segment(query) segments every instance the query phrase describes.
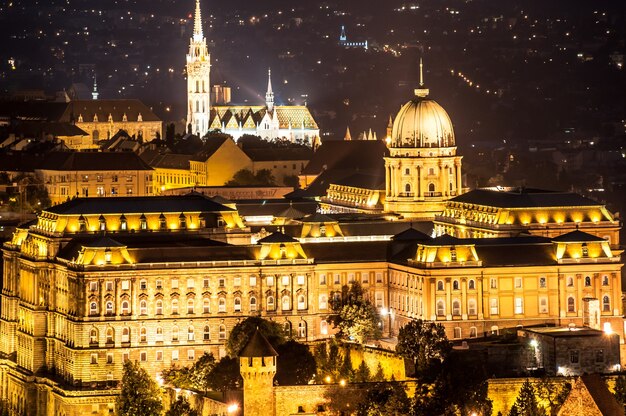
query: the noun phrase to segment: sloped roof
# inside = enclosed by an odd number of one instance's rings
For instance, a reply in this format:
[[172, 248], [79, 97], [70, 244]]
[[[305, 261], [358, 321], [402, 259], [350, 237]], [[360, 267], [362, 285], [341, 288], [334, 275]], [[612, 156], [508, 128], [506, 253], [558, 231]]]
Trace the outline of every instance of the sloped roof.
[[153, 170], [138, 156], [132, 152], [51, 152], [37, 168], [42, 169], [64, 171], [106, 171], [115, 170], [119, 171], [138, 170]]
[[199, 195], [185, 195], [181, 196], [125, 197], [89, 198], [77, 198], [47, 209], [48, 212], [65, 215], [80, 214], [134, 213], [197, 212], [223, 212], [234, 211], [233, 209], [217, 203], [206, 197]]
[[399, 233], [393, 236], [392, 239], [394, 241], [427, 241], [432, 240], [430, 236], [412, 227]]
[[190, 155], [183, 154], [165, 153], [161, 153], [154, 155], [149, 155], [153, 157], [149, 160], [144, 159], [150, 166], [154, 168], [171, 169], [189, 169], [189, 160], [193, 157]]
[[298, 210], [291, 205], [289, 207], [282, 211], [274, 215], [275, 217], [280, 218], [288, 218], [297, 219], [302, 218], [305, 214], [302, 212]]
[[89, 134], [73, 124], [62, 122], [23, 122], [14, 127], [13, 131], [20, 136], [21, 134], [32, 137], [38, 137], [44, 134], [48, 134], [57, 137], [88, 136]]
[[313, 213], [315, 214], [310, 214], [305, 216], [300, 220], [304, 223], [337, 223], [338, 221], [326, 215], [318, 213]]
[[570, 192], [560, 192], [536, 189], [520, 188], [509, 189], [500, 191], [495, 189], [482, 188], [473, 190], [451, 199], [451, 202], [458, 202], [503, 208], [522, 208], [545, 207], [584, 206], [601, 206], [602, 204], [578, 194]]
[[317, 175], [324, 171], [330, 171], [338, 168], [348, 170], [352, 175], [355, 171], [366, 172], [376, 171], [380, 167], [384, 167], [384, 156], [388, 155], [388, 149], [383, 141], [367, 141], [355, 140], [349, 141], [337, 140], [333, 141], [329, 140], [324, 142], [315, 152], [313, 157], [302, 173], [308, 175]]
[[96, 248], [119, 247], [123, 247], [125, 245], [109, 237], [104, 236], [83, 244], [82, 243], [83, 247]]
[[122, 122], [124, 114], [129, 122], [137, 122], [140, 113], [144, 122], [157, 122], [161, 121], [148, 106], [139, 100], [135, 99], [105, 99], [103, 100], [77, 100], [69, 102], [60, 120], [66, 122], [76, 122], [81, 114], [84, 122], [92, 122], [94, 115], [97, 115], [99, 122], [107, 122], [110, 113], [114, 122]]
[[20, 120], [43, 121], [55, 122], [62, 121], [70, 121], [68, 120], [62, 120], [62, 117], [67, 108], [68, 104], [66, 103], [48, 102], [30, 101], [26, 102], [4, 101], [0, 101], [0, 117], [11, 117]]
[[299, 241], [292, 237], [277, 231], [257, 241], [259, 244], [278, 243], [295, 243]]
[[257, 328], [239, 354], [240, 357], [263, 357], [278, 356], [278, 354], [266, 338], [262, 335]]
[[278, 118], [280, 128], [285, 129], [290, 127], [295, 130], [303, 127], [306, 129], [317, 129], [319, 128], [312, 116], [309, 110], [306, 106], [275, 106], [274, 109]]
[[249, 156], [251, 160], [256, 161], [309, 161], [313, 155], [313, 151], [309, 148], [301, 147], [295, 148], [244, 148], [243, 151]]
[[204, 162], [215, 154], [215, 152], [224, 145], [226, 141], [231, 140], [232, 142], [232, 138], [225, 136], [218, 137], [214, 137], [206, 141], [201, 150], [198, 154], [192, 157], [192, 160]]
[[589, 242], [600, 242], [607, 241], [602, 238], [579, 230], [574, 230], [574, 231], [555, 237], [552, 241], [559, 242], [574, 242], [578, 243]]

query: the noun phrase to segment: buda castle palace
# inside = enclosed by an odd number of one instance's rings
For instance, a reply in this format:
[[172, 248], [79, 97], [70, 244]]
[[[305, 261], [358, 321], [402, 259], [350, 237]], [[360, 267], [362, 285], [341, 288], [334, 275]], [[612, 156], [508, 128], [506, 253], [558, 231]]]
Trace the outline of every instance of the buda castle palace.
[[[379, 161], [384, 170], [383, 186], [353, 185], [351, 193], [381, 191], [380, 213], [341, 212], [341, 201], [321, 212], [318, 200], [271, 201], [252, 206], [194, 192], [178, 196], [77, 198], [43, 210], [34, 221], [19, 226], [10, 241], [4, 243], [0, 323], [0, 398], [8, 404], [11, 414], [46, 415], [111, 415], [125, 360], [138, 360], [155, 379], [173, 364], [188, 366], [205, 352], [224, 357], [226, 341], [233, 327], [248, 316], [259, 316], [279, 322], [290, 336], [305, 342], [330, 338], [335, 331], [329, 321], [330, 301], [346, 286], [358, 281], [379, 312], [383, 336], [392, 344], [402, 325], [416, 318], [442, 323], [449, 339], [458, 341], [500, 333], [503, 329], [539, 325], [579, 328], [583, 326], [617, 333], [624, 348], [619, 221], [600, 203], [574, 193], [512, 188], [465, 189], [462, 182], [462, 158], [457, 152], [453, 125], [446, 111], [430, 97], [422, 78], [413, 98], [402, 107], [394, 119], [384, 156]], [[266, 105], [261, 109], [211, 106], [207, 89], [210, 64], [197, 1], [193, 36], [188, 57], [189, 125], [198, 133], [223, 126], [268, 137], [284, 128], [294, 137], [315, 137], [317, 126], [307, 118], [308, 109], [274, 106], [270, 83]], [[314, 206], [308, 213], [298, 207]]]

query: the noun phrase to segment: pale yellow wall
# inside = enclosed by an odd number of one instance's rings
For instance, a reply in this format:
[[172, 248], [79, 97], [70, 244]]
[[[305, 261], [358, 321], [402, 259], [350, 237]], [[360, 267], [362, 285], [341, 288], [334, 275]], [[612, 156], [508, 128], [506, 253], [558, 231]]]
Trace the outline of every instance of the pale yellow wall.
[[94, 134], [97, 130], [97, 140], [107, 140], [116, 134], [121, 129], [127, 132], [129, 136], [139, 136], [140, 131], [144, 141], [149, 141], [155, 138], [158, 134], [162, 138], [162, 122], [158, 121], [148, 122], [144, 121], [140, 122], [133, 121], [121, 122], [109, 122], [106, 120], [99, 120], [98, 122], [88, 121], [85, 117], [83, 122], [76, 122], [75, 125], [79, 128], [88, 133], [92, 141], [97, 141]]
[[206, 182], [201, 185], [210, 186], [221, 186], [233, 178], [234, 174], [240, 170], [245, 169], [252, 170], [253, 166], [252, 162], [248, 156], [238, 147], [232, 139], [228, 139], [224, 143], [206, 162]]

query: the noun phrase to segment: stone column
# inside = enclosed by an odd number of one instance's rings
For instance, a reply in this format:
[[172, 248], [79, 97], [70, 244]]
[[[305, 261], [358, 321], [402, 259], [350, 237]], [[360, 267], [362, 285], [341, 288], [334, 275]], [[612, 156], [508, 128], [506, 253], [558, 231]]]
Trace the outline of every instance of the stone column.
[[462, 317], [463, 321], [468, 319], [467, 298], [467, 277], [466, 279], [465, 277], [461, 279], [461, 288], [462, 292], [461, 296], [461, 309]]
[[446, 320], [452, 320], [451, 301], [451, 280], [448, 276], [445, 280], [446, 302]]
[[483, 277], [481, 276], [477, 278], [477, 285], [478, 290], [477, 301], [477, 307], [478, 319], [480, 320], [484, 319], [483, 304], [484, 304], [483, 285]]
[[456, 174], [456, 184], [457, 190], [456, 188], [457, 195], [461, 194], [462, 192], [462, 180], [461, 165], [461, 161], [460, 159], [456, 161], [455, 160]]
[[431, 315], [430, 313], [431, 319], [432, 321], [436, 321], [437, 317], [436, 304], [436, 283], [434, 279], [430, 281], [430, 309]]

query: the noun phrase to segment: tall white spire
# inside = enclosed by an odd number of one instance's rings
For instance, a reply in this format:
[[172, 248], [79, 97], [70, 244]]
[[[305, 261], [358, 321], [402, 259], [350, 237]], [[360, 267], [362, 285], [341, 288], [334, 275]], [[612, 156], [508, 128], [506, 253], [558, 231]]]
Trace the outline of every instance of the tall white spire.
[[414, 92], [417, 97], [423, 98], [429, 95], [429, 89], [424, 87], [423, 70], [423, 62], [421, 57], [420, 56], [419, 69], [420, 73], [419, 88], [415, 89]]
[[201, 41], [203, 37], [202, 24], [200, 4], [200, 0], [196, 0], [196, 3], [194, 19], [194, 26], [193, 39], [196, 41]]
[[271, 69], [268, 69], [268, 83], [267, 90], [265, 98], [266, 100], [266, 104], [268, 111], [272, 111], [273, 110], [274, 102], [274, 94], [272, 90], [271, 77]]
[[92, 94], [92, 98], [93, 100], [97, 100], [99, 95], [97, 88], [97, 78], [95, 72], [94, 74], [94, 82]]

